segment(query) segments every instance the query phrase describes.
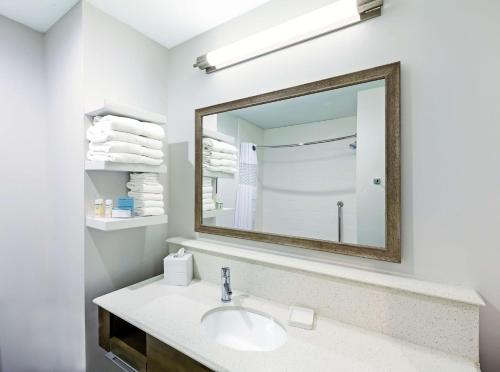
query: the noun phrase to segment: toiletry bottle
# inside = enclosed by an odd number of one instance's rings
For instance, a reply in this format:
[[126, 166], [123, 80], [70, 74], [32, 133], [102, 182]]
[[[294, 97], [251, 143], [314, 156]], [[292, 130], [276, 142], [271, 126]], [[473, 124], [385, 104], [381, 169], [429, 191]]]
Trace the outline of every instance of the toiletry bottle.
[[112, 217], [113, 201], [112, 199], [107, 199], [105, 202], [105, 206], [104, 217], [109, 218], [111, 218]]
[[214, 200], [215, 204], [215, 208], [218, 209], [222, 209], [223, 207], [223, 202], [222, 197], [218, 194], [216, 194]]
[[94, 216], [97, 217], [103, 217], [104, 213], [104, 209], [103, 200], [102, 198], [97, 198], [99, 199], [95, 199], [94, 206]]

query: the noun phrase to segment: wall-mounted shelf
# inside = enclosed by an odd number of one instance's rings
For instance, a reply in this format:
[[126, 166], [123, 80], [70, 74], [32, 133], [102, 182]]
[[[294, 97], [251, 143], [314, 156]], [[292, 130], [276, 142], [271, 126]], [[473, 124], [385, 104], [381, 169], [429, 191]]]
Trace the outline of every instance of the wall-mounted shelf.
[[226, 178], [231, 179], [235, 177], [235, 174], [234, 174], [219, 172], [216, 173], [205, 170], [203, 170], [203, 177], [216, 178]]
[[166, 173], [167, 169], [166, 165], [162, 165], [156, 166], [143, 164], [125, 163], [117, 163], [101, 161], [85, 161], [85, 170], [90, 171], [105, 171], [128, 172], [141, 172], [162, 173]]
[[86, 217], [86, 226], [92, 228], [104, 231], [112, 231], [133, 228], [150, 226], [168, 223], [168, 215], [162, 215], [160, 216], [137, 217], [127, 218], [108, 218]]
[[212, 130], [204, 128], [203, 131], [203, 137], [207, 137], [234, 145], [235, 143], [235, 138], [231, 136]]
[[203, 211], [202, 214], [203, 218], [211, 218], [218, 217], [224, 215], [230, 214], [234, 212], [234, 208], [221, 208], [223, 209], [218, 209], [207, 211]]
[[87, 112], [86, 115], [92, 117], [97, 116], [112, 115], [125, 117], [135, 119], [141, 121], [154, 123], [162, 125], [166, 125], [166, 116], [164, 115], [149, 111], [136, 107], [122, 104], [109, 100], [104, 100], [103, 105]]

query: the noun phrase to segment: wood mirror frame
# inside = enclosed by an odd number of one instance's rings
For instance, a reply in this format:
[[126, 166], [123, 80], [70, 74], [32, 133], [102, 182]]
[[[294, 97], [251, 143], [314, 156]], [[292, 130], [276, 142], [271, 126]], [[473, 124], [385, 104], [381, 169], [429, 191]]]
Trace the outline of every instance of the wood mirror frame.
[[[310, 249], [399, 263], [401, 259], [401, 196], [400, 186], [401, 182], [400, 159], [400, 62], [389, 64], [305, 84], [195, 110], [195, 231], [197, 232], [270, 243], [294, 246]], [[234, 110], [340, 88], [373, 81], [385, 79], [385, 107], [386, 129], [385, 133], [386, 211], [385, 231], [386, 243], [385, 248], [315, 239], [221, 227], [203, 225], [202, 216], [202, 124], [204, 116], [221, 113]]]

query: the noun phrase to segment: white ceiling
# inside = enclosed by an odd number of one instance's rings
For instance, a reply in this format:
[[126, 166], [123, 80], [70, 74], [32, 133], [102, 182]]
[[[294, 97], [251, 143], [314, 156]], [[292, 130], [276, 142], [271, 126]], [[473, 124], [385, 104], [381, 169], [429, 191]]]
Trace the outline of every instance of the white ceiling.
[[46, 32], [52, 25], [78, 2], [78, 0], [0, 0], [0, 14], [6, 17], [16, 21], [36, 30], [42, 32]]
[[264, 129], [268, 129], [306, 123], [322, 121], [357, 115], [357, 93], [362, 90], [385, 86], [385, 80], [378, 80], [372, 82], [355, 85], [342, 88], [280, 101], [250, 107], [228, 112], [231, 114], [239, 117], [251, 122]]
[[251, 10], [269, 1], [270, 0], [89, 0], [89, 2], [106, 13], [129, 25], [150, 38], [169, 48], [177, 45], [189, 39]]
[[[104, 12], [134, 28], [145, 35], [163, 45], [170, 48], [251, 10], [271, 0], [87, 0], [92, 4]], [[79, 1], [77, 0], [0, 0], [0, 14], [41, 32], [45, 32]]]

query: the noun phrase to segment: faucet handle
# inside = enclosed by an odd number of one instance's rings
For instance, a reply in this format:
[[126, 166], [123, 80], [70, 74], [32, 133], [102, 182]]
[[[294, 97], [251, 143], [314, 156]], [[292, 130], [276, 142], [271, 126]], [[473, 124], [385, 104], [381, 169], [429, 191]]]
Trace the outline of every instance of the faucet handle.
[[221, 276], [224, 277], [229, 277], [230, 275], [230, 267], [222, 267], [221, 270]]

